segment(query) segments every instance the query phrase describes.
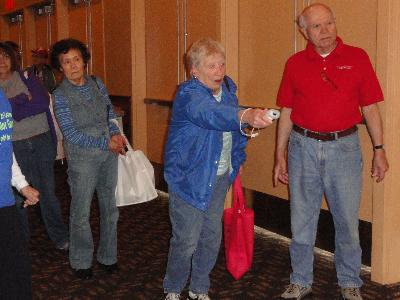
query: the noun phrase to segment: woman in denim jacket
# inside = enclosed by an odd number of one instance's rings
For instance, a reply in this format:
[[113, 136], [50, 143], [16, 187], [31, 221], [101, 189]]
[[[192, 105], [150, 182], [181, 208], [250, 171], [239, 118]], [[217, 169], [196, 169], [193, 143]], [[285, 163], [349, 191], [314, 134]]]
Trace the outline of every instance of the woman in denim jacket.
[[64, 75], [64, 79], [54, 93], [55, 101], [55, 114], [64, 137], [64, 143], [68, 166], [68, 178], [71, 194], [70, 217], [70, 245], [69, 258], [70, 264], [78, 278], [87, 279], [92, 277], [92, 263], [94, 247], [92, 234], [89, 221], [90, 215], [90, 208], [94, 193], [96, 190], [100, 211], [100, 239], [96, 258], [100, 265], [106, 272], [111, 273], [118, 270], [117, 259], [117, 232], [118, 210], [116, 206], [115, 193], [117, 178], [117, 153], [124, 153], [125, 140], [121, 135], [117, 126], [109, 120], [116, 118], [106, 88], [100, 80], [86, 75], [86, 67], [90, 57], [87, 47], [80, 41], [73, 39], [64, 39], [54, 44], [51, 51], [51, 62], [53, 67], [61, 71]]

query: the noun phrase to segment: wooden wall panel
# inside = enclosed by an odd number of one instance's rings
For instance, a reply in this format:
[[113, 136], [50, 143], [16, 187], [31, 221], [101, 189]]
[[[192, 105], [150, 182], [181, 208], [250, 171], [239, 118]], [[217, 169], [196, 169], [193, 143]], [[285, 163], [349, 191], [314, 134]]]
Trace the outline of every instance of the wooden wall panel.
[[[101, 78], [104, 78], [105, 74], [104, 67], [104, 37], [103, 14], [102, 0], [97, 0], [95, 1], [91, 1], [92, 29], [92, 46], [91, 59], [92, 73]], [[86, 4], [80, 4], [78, 5], [69, 5], [68, 13], [69, 15], [69, 37], [78, 39], [87, 44], [88, 42], [88, 38], [86, 34]]]
[[239, 2], [239, 91], [240, 103], [244, 105], [267, 107], [275, 107], [276, 96], [285, 63], [288, 57], [294, 53], [294, 30], [293, 26], [294, 14], [294, 10], [293, 1], [264, 1], [244, 0]]
[[371, 279], [382, 284], [392, 284], [400, 281], [400, 258], [399, 254], [400, 242], [399, 230], [400, 226], [400, 203], [399, 199], [400, 189], [399, 181], [400, 167], [399, 153], [400, 145], [400, 137], [399, 133], [400, 123], [399, 113], [400, 109], [400, 87], [399, 83], [400, 73], [400, 1], [396, 0], [379, 0], [378, 6], [377, 51], [377, 72], [385, 94], [385, 104], [382, 110], [384, 117], [385, 139], [386, 151], [390, 166], [389, 172], [387, 173], [383, 182], [373, 186], [373, 221]]
[[[25, 33], [24, 22], [22, 25], [22, 29], [21, 30], [18, 23], [8, 23], [9, 25], [9, 34], [7, 39], [13, 41], [18, 44], [19, 44], [21, 49], [23, 60], [23, 64], [26, 65], [26, 58], [27, 56], [26, 51], [26, 37]], [[22, 45], [20, 45], [20, 34], [22, 37]]]
[[35, 42], [36, 48], [39, 47], [49, 49], [53, 42], [57, 41], [56, 24], [56, 22], [54, 12], [50, 17], [51, 37], [51, 41], [47, 42], [47, 15], [35, 15], [35, 27], [36, 37]]
[[35, 40], [36, 47], [49, 48], [49, 46], [47, 40], [47, 16], [43, 15], [39, 16], [36, 15], [34, 19], [35, 21], [36, 41]]
[[[293, 20], [295, 15], [293, 1], [266, 1], [240, 0], [239, 5], [239, 85], [239, 104], [260, 107], [276, 107], [276, 95], [287, 58], [294, 53], [294, 46], [295, 32]], [[250, 140], [247, 149], [247, 158], [244, 168], [243, 179], [244, 187], [288, 199], [287, 186], [281, 185], [277, 188], [272, 187], [272, 172], [274, 160], [274, 154], [276, 127], [272, 126], [261, 131], [260, 137]]]
[[104, 79], [105, 75], [105, 63], [104, 26], [104, 22], [103, 15], [104, 17], [103, 4], [103, 0], [98, 0], [96, 1], [92, 0], [92, 41], [93, 45], [92, 52], [92, 73]]
[[130, 15], [125, 13], [130, 10], [130, 1], [122, 0], [104, 0], [104, 29], [105, 59], [106, 83], [109, 93], [113, 95], [130, 96], [132, 87], [132, 76], [131, 72], [132, 68], [132, 58], [130, 54], [132, 51], [131, 40], [126, 37], [130, 37], [131, 28], [130, 24], [131, 22]]
[[221, 9], [220, 4], [221, 0], [210, 0], [206, 1], [200, 0], [191, 0], [187, 2], [187, 33], [188, 31], [187, 40], [187, 45], [188, 47], [195, 41], [201, 38], [206, 37], [210, 37], [217, 40], [220, 40], [221, 33], [220, 22]]
[[[19, 26], [17, 23], [12, 23], [14, 24], [9, 24], [9, 35], [8, 39], [17, 43], [19, 43], [19, 35], [20, 31]], [[24, 34], [23, 35], [24, 37]]]
[[79, 5], [68, 5], [68, 13], [70, 22], [69, 23], [69, 36], [70, 38], [74, 38], [80, 40], [85, 43], [86, 43], [87, 39], [86, 38], [86, 18], [85, 7], [84, 3]]
[[178, 18], [176, 0], [146, 0], [145, 4], [146, 60], [148, 63], [146, 67], [147, 89], [147, 97], [150, 98], [171, 100], [173, 96], [179, 81], [178, 78], [178, 35], [177, 22]]
[[35, 41], [36, 41], [35, 19], [35, 14], [33, 10], [28, 7], [24, 9], [24, 20], [23, 24], [24, 30], [24, 40], [23, 38], [24, 44], [23, 46], [24, 50], [24, 62], [23, 66], [25, 67], [30, 65], [32, 64], [32, 60], [31, 49], [34, 49], [36, 45]]
[[162, 164], [163, 160], [164, 149], [167, 136], [168, 127], [171, 111], [170, 106], [163, 106], [155, 104], [150, 104], [146, 106], [147, 122], [147, 142], [147, 155], [149, 159], [154, 162]]
[[6, 16], [1, 16], [0, 19], [0, 39], [3, 40], [8, 40], [9, 38], [9, 27], [8, 23], [7, 18]]
[[69, 15], [69, 6], [67, 1], [63, 0], [55, 0], [55, 40], [65, 39], [65, 38], [69, 37], [69, 22], [70, 24]]

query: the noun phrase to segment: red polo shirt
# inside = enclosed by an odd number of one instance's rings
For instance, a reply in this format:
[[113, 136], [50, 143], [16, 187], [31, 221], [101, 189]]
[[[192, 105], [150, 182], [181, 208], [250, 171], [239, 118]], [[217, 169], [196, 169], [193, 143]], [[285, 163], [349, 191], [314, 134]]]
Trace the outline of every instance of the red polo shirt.
[[369, 105], [383, 100], [382, 91], [368, 56], [365, 51], [359, 48], [343, 44], [342, 40], [338, 36], [337, 41], [337, 47], [325, 58], [316, 52], [312, 44], [308, 43], [306, 49], [293, 55], [287, 61], [277, 98], [278, 106], [292, 108], [291, 119], [294, 124], [313, 131], [322, 132], [330, 132], [344, 130], [353, 126], [361, 121], [360, 107]]

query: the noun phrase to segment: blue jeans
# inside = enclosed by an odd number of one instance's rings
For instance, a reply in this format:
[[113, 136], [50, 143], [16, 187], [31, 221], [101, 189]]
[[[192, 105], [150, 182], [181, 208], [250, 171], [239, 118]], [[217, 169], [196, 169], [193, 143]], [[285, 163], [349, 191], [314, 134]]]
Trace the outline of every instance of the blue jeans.
[[115, 191], [117, 179], [117, 155], [109, 151], [103, 151], [96, 149], [80, 149], [78, 146], [67, 148], [68, 168], [68, 180], [70, 187], [71, 195], [70, 218], [70, 243], [69, 256], [70, 264], [73, 269], [86, 269], [91, 267], [92, 263], [94, 247], [92, 234], [89, 221], [90, 217], [90, 208], [94, 193], [96, 190], [100, 213], [100, 237], [99, 246], [97, 252], [97, 261], [108, 266], [117, 262], [117, 223], [119, 214], [115, 198]]
[[229, 178], [228, 173], [218, 176], [209, 206], [206, 211], [202, 211], [190, 205], [176, 195], [173, 191], [169, 191], [169, 211], [172, 228], [172, 237], [170, 241], [170, 246], [166, 274], [164, 280], [164, 291], [167, 293], [181, 293], [190, 275], [191, 275], [190, 290], [195, 293], [208, 293], [210, 285], [209, 275], [216, 262], [220, 246], [222, 234], [222, 216], [226, 194], [229, 184]]
[[[56, 246], [63, 246], [68, 240], [68, 233], [67, 226], [63, 223], [59, 201], [56, 197], [55, 192], [54, 164], [56, 155], [56, 147], [52, 141], [51, 133], [48, 130], [47, 132], [27, 139], [13, 142], [13, 148], [15, 156], [23, 174], [25, 175], [27, 181], [40, 192], [40, 206], [42, 218], [49, 236]], [[25, 237], [29, 238], [29, 225], [27, 220], [26, 209], [21, 208], [22, 197], [18, 195], [16, 201], [23, 227]]]
[[359, 276], [361, 267], [361, 252], [358, 227], [359, 217], [359, 209], [362, 180], [362, 159], [358, 135], [357, 133], [341, 138], [336, 141], [321, 142], [301, 135], [292, 131], [290, 138], [288, 157], [289, 187], [290, 191], [292, 241], [290, 247], [292, 270], [290, 281], [303, 286], [310, 286], [313, 281], [313, 253], [320, 210], [323, 194], [325, 193], [335, 226], [335, 263], [339, 287], [359, 287], [363, 284]]

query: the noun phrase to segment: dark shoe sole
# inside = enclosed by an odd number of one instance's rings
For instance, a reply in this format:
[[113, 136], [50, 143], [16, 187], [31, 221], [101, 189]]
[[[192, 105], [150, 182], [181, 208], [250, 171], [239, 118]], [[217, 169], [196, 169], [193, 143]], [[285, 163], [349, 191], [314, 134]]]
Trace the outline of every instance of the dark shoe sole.
[[93, 277], [93, 273], [91, 268], [87, 269], [79, 269], [75, 270], [75, 275], [80, 279], [91, 279]]
[[111, 274], [117, 272], [119, 269], [118, 264], [116, 263], [109, 265], [107, 265], [100, 263], [99, 264], [103, 270], [104, 270], [109, 274]]

